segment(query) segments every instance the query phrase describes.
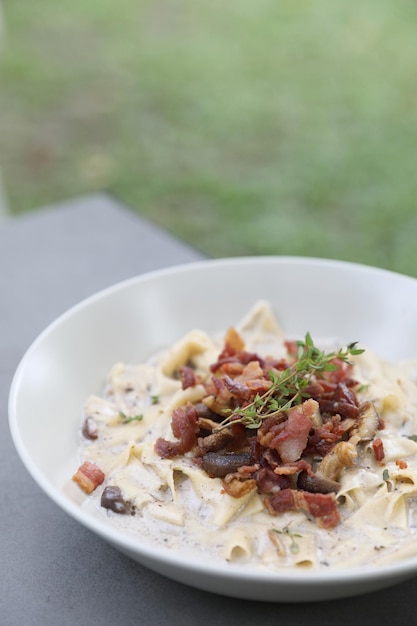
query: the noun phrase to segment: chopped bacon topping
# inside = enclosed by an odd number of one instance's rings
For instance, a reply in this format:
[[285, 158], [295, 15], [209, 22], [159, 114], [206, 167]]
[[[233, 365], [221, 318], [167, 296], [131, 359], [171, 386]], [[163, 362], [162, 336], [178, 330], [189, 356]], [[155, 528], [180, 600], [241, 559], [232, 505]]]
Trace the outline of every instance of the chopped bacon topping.
[[288, 489], [291, 483], [289, 477], [281, 474], [276, 474], [270, 467], [262, 467], [254, 473], [255, 480], [258, 487], [263, 493], [270, 494], [274, 494], [284, 489]]
[[[374, 439], [376, 411], [358, 402], [354, 389], [357, 384], [352, 378], [352, 366], [339, 359], [333, 359], [334, 369], [311, 376], [296, 403], [286, 410], [272, 408], [254, 427], [238, 418], [245, 409], [252, 409], [256, 418], [256, 403], [264, 398], [276, 401], [274, 382], [283, 373], [296, 365], [299, 357], [297, 342], [287, 341], [287, 357], [278, 359], [246, 351], [244, 341], [234, 329], [229, 329], [217, 361], [210, 366], [211, 376], [203, 383], [191, 368], [184, 366], [178, 369], [184, 390], [199, 383], [204, 385], [206, 393], [201, 402], [175, 409], [172, 416], [172, 431], [177, 440], [157, 439], [155, 449], [162, 458], [169, 458], [189, 452], [193, 452], [193, 462], [210, 476], [223, 480], [225, 492], [235, 497], [240, 497], [257, 489], [264, 497], [266, 509], [273, 515], [290, 510], [303, 510], [323, 528], [331, 528], [339, 522], [336, 497], [339, 487], [339, 478], [343, 471], [355, 462], [358, 442]], [[376, 438], [372, 444], [378, 461], [384, 458], [382, 442]]]
[[383, 443], [381, 439], [377, 438], [372, 442], [372, 446], [375, 457], [378, 462], [380, 462], [384, 460], [385, 454]]
[[192, 368], [188, 366], [182, 366], [178, 368], [178, 372], [182, 385], [182, 389], [184, 390], [190, 387], [194, 386], [200, 382], [200, 378]]
[[284, 489], [275, 495], [270, 497], [265, 500], [265, 505], [270, 514], [274, 515], [288, 511], [302, 509], [315, 518], [319, 526], [325, 528], [332, 528], [338, 524], [340, 520], [340, 516], [337, 507], [335, 495], [331, 493], [326, 494], [305, 492], [293, 489]]
[[79, 486], [85, 493], [89, 494], [93, 492], [99, 485], [103, 483], [105, 476], [101, 469], [94, 464], [86, 460], [78, 469], [76, 473], [73, 475], [72, 480], [79, 485]]
[[[338, 414], [344, 418], [356, 418], [359, 413], [358, 402], [356, 396], [343, 380], [338, 380], [337, 383], [326, 384], [324, 381], [318, 384], [322, 387], [322, 391], [318, 390], [317, 399], [319, 403], [320, 409], [322, 413]], [[310, 396], [316, 397], [315, 391], [313, 388]]]
[[194, 406], [189, 403], [184, 407], [179, 407], [174, 410], [172, 418], [172, 430], [174, 435], [178, 440], [177, 442], [169, 441], [162, 438], [158, 438], [155, 444], [156, 451], [162, 458], [171, 458], [189, 452], [197, 442], [198, 426], [197, 427], [198, 413]]

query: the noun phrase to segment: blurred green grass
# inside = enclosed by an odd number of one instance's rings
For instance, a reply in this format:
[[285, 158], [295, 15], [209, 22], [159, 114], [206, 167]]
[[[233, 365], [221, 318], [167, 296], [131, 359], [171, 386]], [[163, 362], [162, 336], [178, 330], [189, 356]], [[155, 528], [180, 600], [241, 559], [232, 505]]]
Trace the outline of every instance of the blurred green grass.
[[29, 6], [24, 0], [5, 0], [7, 39], [0, 61], [0, 160], [12, 211], [16, 213], [95, 190], [106, 190], [212, 256], [248, 254], [296, 254], [339, 258], [363, 262], [417, 275], [417, 187], [416, 164], [417, 134], [417, 3], [412, 0], [367, 0], [337, 3], [332, 0], [256, 0], [171, 0], [62, 0], [39, 0]]

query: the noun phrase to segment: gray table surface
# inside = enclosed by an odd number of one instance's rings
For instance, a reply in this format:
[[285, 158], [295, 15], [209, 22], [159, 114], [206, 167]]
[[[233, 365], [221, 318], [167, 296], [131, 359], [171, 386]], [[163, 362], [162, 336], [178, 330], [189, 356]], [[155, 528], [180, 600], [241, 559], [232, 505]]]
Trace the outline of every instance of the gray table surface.
[[257, 623], [289, 626], [349, 624], [410, 625], [417, 623], [414, 601], [417, 590], [417, 579], [383, 591], [341, 601], [301, 604], [279, 604], [252, 602], [219, 596], [184, 586], [148, 570], [121, 554], [61, 511], [38, 487], [23, 466], [14, 449], [7, 423], [7, 398], [13, 374], [27, 347], [44, 327], [73, 304], [97, 291], [118, 281], [153, 269], [200, 259], [203, 255], [105, 195], [93, 195], [44, 209], [0, 223], [0, 529], [0, 625], [5, 626], [30, 625], [49, 626], [135, 624], [179, 626], [196, 625], [241, 626]]

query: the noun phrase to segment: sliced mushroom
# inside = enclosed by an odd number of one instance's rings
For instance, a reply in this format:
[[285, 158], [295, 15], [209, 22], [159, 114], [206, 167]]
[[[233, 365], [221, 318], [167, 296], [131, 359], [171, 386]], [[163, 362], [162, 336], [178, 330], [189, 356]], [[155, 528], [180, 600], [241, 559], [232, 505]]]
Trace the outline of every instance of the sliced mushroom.
[[109, 509], [116, 513], [121, 514], [134, 514], [134, 508], [131, 502], [124, 500], [121, 490], [118, 486], [107, 486], [104, 490], [101, 497], [101, 506], [104, 508]]
[[97, 424], [93, 417], [87, 416], [84, 421], [82, 427], [82, 434], [86, 439], [94, 440], [98, 438], [98, 431]]
[[227, 474], [236, 472], [241, 466], [250, 464], [250, 452], [236, 453], [227, 453], [209, 452], [202, 458], [202, 467], [209, 475], [224, 478]]
[[198, 439], [198, 446], [203, 450], [209, 452], [215, 452], [220, 450], [226, 446], [233, 438], [233, 433], [228, 429], [226, 428], [219, 431]]
[[310, 476], [306, 471], [302, 471], [299, 475], [297, 481], [297, 488], [313, 493], [337, 493], [340, 488], [340, 484], [337, 482], [317, 473], [313, 476]]
[[380, 419], [372, 401], [366, 401], [359, 406], [359, 414], [356, 420], [356, 426], [351, 432], [351, 437], [359, 441], [369, 441], [373, 439], [378, 430]]
[[343, 442], [343, 441], [336, 444], [334, 448], [326, 455], [324, 457], [317, 468], [316, 475], [322, 476], [331, 481], [337, 481], [345, 467], [349, 467], [353, 465], [358, 453], [355, 445], [350, 442]]
[[215, 421], [218, 420], [218, 415], [214, 412], [203, 402], [199, 402], [195, 404], [194, 405], [194, 406], [197, 412], [199, 418], [205, 419], [205, 420], [217, 422]]

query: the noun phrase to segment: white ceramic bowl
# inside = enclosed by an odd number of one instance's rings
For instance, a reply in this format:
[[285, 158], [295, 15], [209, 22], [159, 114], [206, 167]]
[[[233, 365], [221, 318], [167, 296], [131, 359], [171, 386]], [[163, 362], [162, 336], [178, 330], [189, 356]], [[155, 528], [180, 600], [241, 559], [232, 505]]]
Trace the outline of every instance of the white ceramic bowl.
[[46, 329], [27, 351], [16, 372], [10, 394], [9, 411], [12, 436], [21, 459], [36, 482], [67, 513], [129, 556], [159, 573], [195, 587], [231, 596], [270, 601], [306, 601], [344, 597], [385, 587], [417, 574], [417, 557], [379, 568], [371, 566], [328, 572], [295, 572], [259, 573], [241, 565], [224, 567], [196, 558], [188, 558], [125, 536], [108, 523], [91, 516], [63, 488], [78, 465], [77, 449], [80, 409], [90, 392], [100, 393], [106, 374], [116, 361], [140, 362], [161, 347], [167, 346], [194, 327], [199, 327], [209, 332], [222, 330], [237, 322], [258, 299], [270, 299], [284, 328], [290, 335], [303, 336], [308, 329], [314, 336], [338, 336], [349, 341], [358, 340], [378, 352], [380, 356], [393, 360], [417, 356], [417, 280], [383, 270], [342, 262], [290, 257], [255, 257], [205, 261], [139, 276], [98, 293], [68, 311]]

